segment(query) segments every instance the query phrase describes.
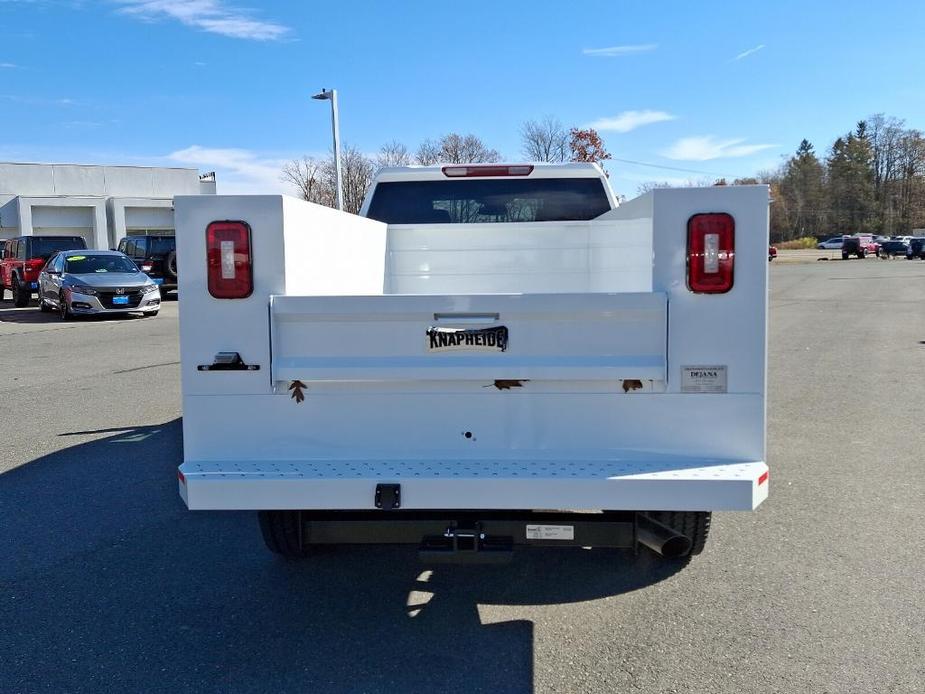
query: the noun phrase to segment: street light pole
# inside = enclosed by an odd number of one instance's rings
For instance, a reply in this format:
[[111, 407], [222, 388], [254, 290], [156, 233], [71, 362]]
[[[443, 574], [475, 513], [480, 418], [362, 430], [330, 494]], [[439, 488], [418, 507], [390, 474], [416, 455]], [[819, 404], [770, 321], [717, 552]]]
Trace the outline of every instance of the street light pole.
[[332, 116], [332, 127], [334, 151], [336, 187], [336, 205], [339, 210], [343, 210], [343, 192], [340, 147], [339, 120], [337, 98], [337, 89], [328, 90], [324, 89], [319, 93], [310, 98], [317, 100], [328, 100], [331, 102]]

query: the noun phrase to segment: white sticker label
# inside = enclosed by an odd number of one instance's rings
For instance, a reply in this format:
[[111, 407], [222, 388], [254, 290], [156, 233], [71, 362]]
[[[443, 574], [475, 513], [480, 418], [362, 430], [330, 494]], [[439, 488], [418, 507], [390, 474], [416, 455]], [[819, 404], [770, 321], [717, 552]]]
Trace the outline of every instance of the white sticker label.
[[574, 526], [560, 525], [526, 525], [526, 538], [533, 540], [574, 540]]
[[682, 366], [681, 392], [688, 393], [727, 393], [727, 367], [723, 365], [707, 365], [705, 366]]

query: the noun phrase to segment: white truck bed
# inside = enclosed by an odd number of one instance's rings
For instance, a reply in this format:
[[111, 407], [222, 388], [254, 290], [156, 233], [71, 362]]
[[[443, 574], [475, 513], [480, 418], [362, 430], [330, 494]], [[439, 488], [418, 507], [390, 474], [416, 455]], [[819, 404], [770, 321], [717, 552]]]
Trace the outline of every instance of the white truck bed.
[[[768, 470], [765, 461], [765, 352], [767, 281], [767, 188], [756, 186], [654, 191], [591, 222], [536, 225], [495, 224], [489, 229], [393, 227], [281, 196], [176, 198], [184, 420], [184, 461], [180, 469], [180, 493], [190, 509], [254, 509], [373, 510], [377, 484], [401, 484], [401, 509], [749, 510], [768, 496]], [[721, 295], [694, 294], [686, 287], [686, 223], [693, 213], [726, 212], [736, 219], [735, 286]], [[211, 221], [246, 220], [252, 229], [255, 287], [249, 298], [223, 301], [205, 291], [203, 231]], [[505, 326], [511, 342], [505, 352], [428, 352], [426, 332], [434, 327], [460, 328]], [[218, 353], [232, 350], [256, 371], [201, 371]], [[290, 398], [294, 381], [304, 384], [304, 403]], [[521, 381], [499, 390], [494, 381]], [[463, 262], [487, 249], [477, 264]]]

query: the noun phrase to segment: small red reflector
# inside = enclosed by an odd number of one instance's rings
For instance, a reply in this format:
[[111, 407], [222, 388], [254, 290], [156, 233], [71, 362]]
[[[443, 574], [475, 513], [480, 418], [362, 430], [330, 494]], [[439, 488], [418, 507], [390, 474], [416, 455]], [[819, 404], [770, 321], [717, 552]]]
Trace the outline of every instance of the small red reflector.
[[691, 217], [688, 223], [688, 287], [692, 292], [703, 293], [725, 293], [732, 289], [735, 251], [735, 223], [731, 215], [724, 213], [711, 213], [709, 214], [698, 214]]
[[442, 167], [443, 174], [448, 177], [485, 177], [508, 176], [526, 176], [531, 174], [534, 169], [534, 165], [525, 165], [503, 166], [491, 165], [493, 166], [446, 166]]
[[765, 471], [762, 475], [760, 475], [757, 481], [758, 486], [759, 486], [768, 481], [769, 477], [769, 471]]
[[178, 468], [177, 472], [177, 476], [180, 483], [186, 484], [186, 480], [184, 474]]
[[253, 285], [251, 243], [251, 231], [249, 225], [242, 221], [217, 221], [209, 224], [206, 231], [207, 241], [207, 268], [208, 290], [213, 297], [223, 299], [247, 298], [253, 292]]

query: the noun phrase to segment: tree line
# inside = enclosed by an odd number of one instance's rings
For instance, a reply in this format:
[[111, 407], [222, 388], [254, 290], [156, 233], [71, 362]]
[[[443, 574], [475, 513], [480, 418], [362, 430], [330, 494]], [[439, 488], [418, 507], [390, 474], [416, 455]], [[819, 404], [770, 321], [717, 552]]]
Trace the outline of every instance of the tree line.
[[[907, 128], [903, 120], [879, 114], [858, 122], [853, 130], [838, 137], [821, 157], [807, 139], [802, 140], [793, 155], [785, 159], [776, 170], [759, 172], [755, 176], [735, 179], [732, 184], [767, 183], [771, 191], [770, 225], [772, 243], [799, 238], [861, 233], [900, 235], [925, 226], [925, 136], [920, 130]], [[345, 210], [358, 212], [368, 187], [379, 168], [391, 166], [499, 162], [501, 155], [474, 134], [449, 133], [435, 140], [425, 140], [413, 151], [397, 140], [384, 144], [373, 157], [348, 144], [341, 153]], [[527, 161], [550, 162], [582, 161], [602, 162], [612, 158], [598, 133], [594, 129], [568, 128], [552, 117], [524, 122], [520, 129], [522, 158]], [[333, 207], [335, 186], [333, 155], [326, 158], [305, 157], [285, 164], [281, 178], [296, 187], [304, 199]], [[726, 185], [726, 179], [690, 181], [687, 185]], [[654, 181], [640, 185], [639, 193], [661, 186], [675, 185]]]
[[[913, 229], [925, 227], [925, 137], [920, 130], [906, 128], [903, 120], [879, 114], [858, 122], [853, 130], [838, 137], [821, 157], [809, 140], [803, 139], [792, 156], [787, 157], [777, 169], [733, 180], [733, 184], [769, 184], [771, 193], [770, 236], [773, 243], [808, 237], [822, 238], [844, 234], [869, 233], [889, 236], [910, 234]], [[653, 181], [640, 185], [640, 191], [678, 185]], [[727, 185], [727, 179], [691, 181], [687, 185]]]
[[801, 237], [861, 233], [892, 235], [908, 234], [915, 228], [925, 227], [925, 137], [920, 130], [906, 128], [903, 120], [878, 114], [857, 122], [855, 129], [836, 138], [823, 157], [818, 156], [809, 140], [802, 140], [793, 156], [789, 157], [777, 171], [759, 175], [759, 181], [770, 183], [772, 192], [771, 223], [772, 241], [783, 241]]
[[[341, 169], [344, 210], [355, 213], [359, 211], [367, 190], [375, 175], [381, 168], [394, 166], [498, 162], [502, 158], [497, 150], [489, 147], [475, 134], [449, 133], [435, 140], [423, 140], [413, 152], [400, 141], [391, 141], [381, 146], [374, 156], [367, 155], [353, 145], [343, 146], [341, 154]], [[538, 121], [528, 121], [521, 126], [522, 154], [524, 160], [542, 162], [563, 162], [567, 161], [598, 162], [611, 158], [597, 132], [592, 129], [566, 128], [556, 119], [549, 117]], [[282, 168], [281, 179], [295, 187], [304, 200], [332, 207], [335, 206], [336, 191], [334, 158], [332, 154], [324, 158], [306, 156], [289, 162]]]

